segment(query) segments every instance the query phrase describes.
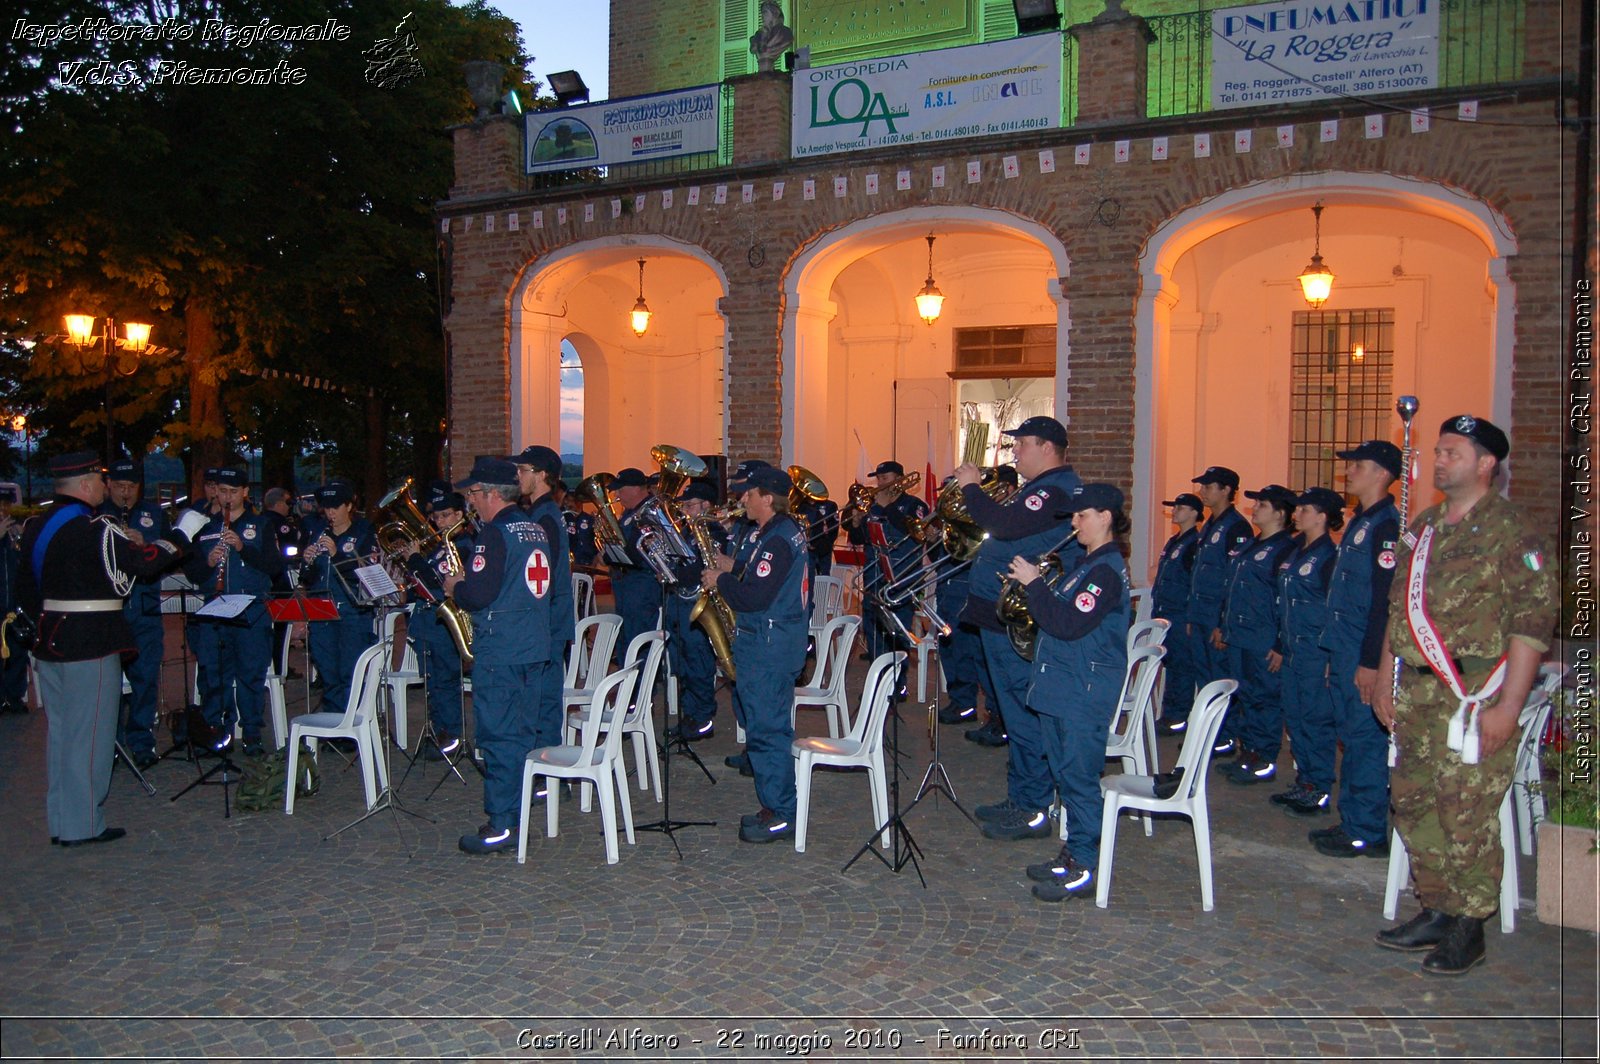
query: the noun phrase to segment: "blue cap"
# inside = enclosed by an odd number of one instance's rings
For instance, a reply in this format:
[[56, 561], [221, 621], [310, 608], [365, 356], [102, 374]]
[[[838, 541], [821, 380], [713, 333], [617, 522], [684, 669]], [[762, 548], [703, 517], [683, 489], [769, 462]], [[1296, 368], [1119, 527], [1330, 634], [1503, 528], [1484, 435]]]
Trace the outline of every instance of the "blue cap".
[[551, 448], [541, 445], [534, 445], [526, 448], [518, 454], [510, 457], [510, 461], [519, 465], [527, 465], [538, 471], [545, 472], [552, 480], [560, 476], [563, 463], [559, 454]]
[[136, 464], [132, 459], [124, 458], [112, 462], [107, 468], [107, 480], [114, 481], [130, 482], [137, 483], [141, 478]]
[[683, 500], [701, 500], [710, 503], [716, 502], [716, 494], [714, 486], [706, 480], [696, 479], [689, 482], [680, 497]]
[[1216, 466], [1211, 466], [1194, 478], [1191, 482], [1203, 485], [1210, 484], [1216, 484], [1235, 489], [1239, 487], [1240, 481], [1238, 473], [1228, 467]]
[[1342, 512], [1344, 507], [1344, 497], [1337, 492], [1325, 487], [1317, 486], [1308, 489], [1299, 495], [1295, 501], [1295, 506], [1304, 505], [1316, 507], [1331, 516]]
[[1171, 500], [1163, 500], [1161, 505], [1168, 507], [1187, 506], [1198, 512], [1203, 512], [1204, 504], [1197, 495], [1188, 492], [1179, 493]]
[[873, 476], [880, 476], [891, 473], [904, 476], [905, 472], [903, 465], [897, 461], [887, 460], [880, 463], [873, 471]]
[[1032, 436], [1062, 447], [1067, 446], [1067, 432], [1062, 423], [1052, 417], [1040, 415], [1028, 418], [1014, 429], [1003, 430], [1002, 434], [1015, 437]]
[[1291, 509], [1297, 505], [1298, 494], [1285, 486], [1274, 484], [1270, 484], [1256, 491], [1245, 491], [1246, 497], [1255, 500], [1273, 502], [1287, 509]]
[[1069, 513], [1092, 509], [1120, 512], [1124, 505], [1124, 496], [1121, 490], [1109, 483], [1092, 483], [1079, 486], [1074, 490], [1066, 508]]
[[318, 487], [314, 493], [319, 506], [325, 508], [333, 508], [351, 502], [353, 498], [353, 492], [348, 484], [341, 481], [331, 481]]
[[627, 487], [648, 487], [648, 481], [643, 471], [635, 467], [625, 467], [618, 472], [609, 485], [610, 489], [615, 489]]
[[793, 484], [788, 475], [783, 471], [768, 465], [755, 469], [742, 483], [741, 492], [753, 489], [759, 489], [773, 495], [787, 495]]
[[468, 476], [456, 482], [454, 486], [458, 490], [481, 484], [514, 487], [517, 483], [516, 465], [508, 460], [491, 456], [479, 456], [475, 461]]
[[1393, 443], [1383, 440], [1368, 440], [1354, 448], [1335, 452], [1337, 457], [1350, 461], [1369, 460], [1382, 467], [1397, 480], [1402, 475], [1403, 459], [1401, 450]]
[[749, 477], [757, 470], [765, 468], [772, 468], [769, 463], [758, 459], [746, 459], [739, 463], [730, 477], [728, 486], [731, 493], [740, 494], [745, 490]]
[[215, 480], [218, 484], [237, 487], [245, 487], [249, 484], [247, 477], [243, 470], [231, 467], [224, 467], [216, 470]]

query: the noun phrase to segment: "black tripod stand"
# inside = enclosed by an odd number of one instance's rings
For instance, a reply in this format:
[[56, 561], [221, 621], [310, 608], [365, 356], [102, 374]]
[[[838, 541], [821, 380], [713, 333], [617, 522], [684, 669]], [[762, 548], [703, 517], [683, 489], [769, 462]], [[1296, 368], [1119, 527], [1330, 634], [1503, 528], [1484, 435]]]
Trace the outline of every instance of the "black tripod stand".
[[[886, 822], [877, 826], [865, 842], [840, 870], [846, 871], [863, 856], [869, 853], [885, 864], [892, 872], [899, 873], [907, 864], [911, 864], [924, 888], [928, 886], [920, 868], [920, 859], [923, 855], [904, 820], [911, 807], [900, 810], [900, 774], [897, 764], [888, 781], [889, 808], [893, 811]], [[901, 702], [898, 679], [894, 679], [887, 710], [890, 742], [898, 761], [900, 724], [898, 706]], [[889, 856], [879, 851], [878, 844], [886, 831], [890, 833], [891, 843]], [[905, 651], [894, 651], [896, 669], [908, 659]]]
[[[663, 815], [661, 820], [634, 826], [636, 831], [660, 832], [672, 842], [679, 861], [684, 857], [675, 837], [675, 832], [684, 828], [698, 826], [716, 826], [716, 821], [680, 820], [671, 817], [671, 768], [674, 750], [678, 750], [695, 762], [713, 785], [717, 782], [685, 738], [666, 724], [667, 715], [663, 713], [663, 723], [658, 755], [663, 797]], [[671, 638], [669, 634], [663, 644], [661, 652], [666, 660], [667, 688], [671, 688], [673, 681], [672, 667], [667, 645]], [[653, 691], [650, 698], [653, 704]]]
[[[203, 784], [221, 785], [223, 793], [225, 819], [231, 818], [231, 786], [242, 779], [242, 771], [231, 759], [233, 725], [238, 713], [236, 702], [232, 713], [228, 713], [228, 700], [236, 698], [234, 685], [222, 686], [223, 641], [220, 631], [216, 634], [214, 667], [220, 689], [217, 696], [223, 702], [222, 726], [214, 741], [207, 744], [207, 752], [217, 756], [218, 762], [171, 797], [172, 803]], [[218, 606], [234, 596], [223, 596], [201, 608], [196, 615], [214, 618], [218, 625], [237, 621], [249, 604], [229, 614], [226, 606]], [[198, 766], [197, 739], [207, 739], [207, 735], [196, 736], [202, 719], [196, 713], [187, 726], [187, 757]], [[239, 596], [253, 600], [252, 596]]]

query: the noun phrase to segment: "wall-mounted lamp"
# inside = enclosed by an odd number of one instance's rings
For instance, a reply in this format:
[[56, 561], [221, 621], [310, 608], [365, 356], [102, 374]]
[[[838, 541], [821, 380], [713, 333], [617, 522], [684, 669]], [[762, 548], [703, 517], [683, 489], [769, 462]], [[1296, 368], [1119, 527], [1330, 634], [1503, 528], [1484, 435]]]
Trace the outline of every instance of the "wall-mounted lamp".
[[1350, 359], [1353, 364], [1359, 364], [1364, 363], [1366, 352], [1363, 344], [1357, 342], [1352, 349]]
[[652, 314], [645, 300], [643, 293], [643, 280], [645, 264], [645, 260], [641, 257], [638, 261], [639, 270], [638, 297], [630, 315], [631, 328], [636, 336], [642, 337], [648, 329]]
[[1309, 265], [1298, 276], [1305, 300], [1313, 310], [1319, 309], [1329, 298], [1335, 277], [1325, 264], [1320, 254], [1320, 218], [1324, 207], [1320, 201], [1312, 208], [1315, 218], [1315, 236], [1314, 253]]
[[934, 324], [941, 314], [944, 295], [934, 283], [932, 265], [932, 253], [935, 236], [930, 233], [926, 238], [928, 245], [928, 273], [925, 284], [915, 297], [918, 313], [924, 322], [930, 325]]
[[590, 93], [583, 80], [576, 70], [569, 70], [547, 74], [547, 81], [552, 92], [561, 106], [567, 106], [576, 102], [588, 102]]

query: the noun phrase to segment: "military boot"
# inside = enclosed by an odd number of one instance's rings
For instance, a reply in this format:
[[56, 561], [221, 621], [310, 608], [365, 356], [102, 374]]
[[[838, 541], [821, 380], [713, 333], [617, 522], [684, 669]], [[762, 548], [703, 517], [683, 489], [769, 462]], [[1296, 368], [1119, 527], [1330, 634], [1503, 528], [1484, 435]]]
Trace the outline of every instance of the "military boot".
[[1482, 918], [1462, 917], [1451, 917], [1452, 923], [1445, 933], [1441, 942], [1424, 959], [1421, 966], [1424, 973], [1442, 975], [1462, 975], [1485, 959], [1485, 947]]
[[1430, 950], [1442, 941], [1453, 922], [1453, 917], [1436, 910], [1423, 908], [1421, 912], [1406, 922], [1393, 928], [1380, 931], [1375, 936], [1376, 943], [1383, 948], [1401, 951], [1413, 951]]

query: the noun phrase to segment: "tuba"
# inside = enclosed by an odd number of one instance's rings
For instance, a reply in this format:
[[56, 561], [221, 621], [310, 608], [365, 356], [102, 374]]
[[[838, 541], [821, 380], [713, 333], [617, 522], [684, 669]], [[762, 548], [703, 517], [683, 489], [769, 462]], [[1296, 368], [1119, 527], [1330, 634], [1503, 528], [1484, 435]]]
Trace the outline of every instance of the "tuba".
[[787, 472], [792, 482], [792, 486], [788, 498], [791, 512], [797, 511], [807, 503], [817, 503], [829, 499], [829, 493], [826, 484], [811, 471], [802, 466], [795, 464], [787, 467]]
[[[962, 496], [962, 485], [953, 481], [941, 490], [936, 500], [935, 512], [943, 527], [943, 542], [946, 552], [958, 561], [971, 559], [988, 534], [974, 522]], [[979, 488], [997, 503], [1005, 503], [1016, 495], [1018, 488], [1000, 480], [996, 468], [983, 468]]]
[[614, 477], [609, 472], [599, 472], [585, 478], [571, 491], [571, 497], [578, 502], [589, 502], [597, 508], [596, 539], [608, 562], [614, 562], [626, 557], [625, 537], [618, 519], [620, 508], [609, 492], [609, 486]]
[[689, 480], [703, 475], [708, 471], [704, 461], [691, 452], [671, 445], [659, 444], [651, 449], [651, 457], [659, 466], [660, 478], [654, 497], [648, 499], [638, 507], [639, 532], [635, 548], [665, 587], [676, 588], [678, 594], [686, 599], [698, 597], [698, 588], [686, 586], [680, 578], [685, 567], [693, 565], [699, 557], [699, 549], [689, 538], [688, 521], [675, 502], [675, 496]]
[[[441, 548], [445, 551], [448, 575], [459, 575], [465, 570], [452, 538], [470, 520], [464, 516], [458, 523], [442, 533], [434, 528], [411, 497], [412, 478], [408, 478], [381, 500], [374, 516], [377, 527], [376, 536], [379, 548], [386, 558], [405, 569], [405, 556], [412, 551], [428, 556]], [[459, 654], [463, 667], [470, 667], [473, 661], [471, 619], [467, 612], [450, 599], [418, 583], [420, 593], [434, 605], [437, 618], [450, 634]]]
[[[1031, 662], [1035, 657], [1039, 635], [1037, 625], [1028, 610], [1026, 588], [1014, 579], [1003, 576], [1001, 583], [1001, 592], [996, 604], [996, 616], [1006, 626], [1008, 638], [1018, 655]], [[1055, 549], [1042, 556], [1038, 563], [1042, 580], [1052, 591], [1065, 575], [1066, 570], [1058, 551], [1077, 536], [1075, 528]]]

